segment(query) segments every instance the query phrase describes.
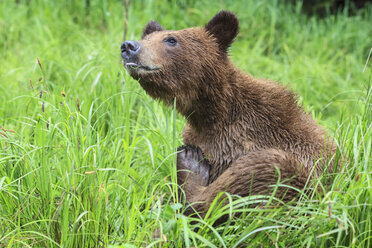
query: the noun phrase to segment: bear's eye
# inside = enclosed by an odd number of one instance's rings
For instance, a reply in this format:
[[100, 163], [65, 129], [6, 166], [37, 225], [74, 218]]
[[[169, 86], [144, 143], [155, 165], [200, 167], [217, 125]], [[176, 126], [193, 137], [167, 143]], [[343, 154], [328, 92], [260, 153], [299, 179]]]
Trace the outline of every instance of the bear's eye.
[[169, 46], [173, 46], [177, 45], [178, 42], [177, 42], [176, 38], [172, 37], [168, 37], [164, 39], [164, 43], [165, 41]]

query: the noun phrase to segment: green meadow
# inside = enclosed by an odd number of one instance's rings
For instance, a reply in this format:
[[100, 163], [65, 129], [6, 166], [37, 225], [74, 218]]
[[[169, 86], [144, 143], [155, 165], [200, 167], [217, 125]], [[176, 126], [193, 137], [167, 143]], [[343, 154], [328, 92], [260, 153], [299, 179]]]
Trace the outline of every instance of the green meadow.
[[[230, 49], [230, 57], [234, 64], [246, 72], [260, 78], [269, 78], [288, 86], [298, 95], [298, 101], [334, 138], [348, 162], [333, 178], [330, 184], [319, 181], [321, 191], [309, 195], [300, 190], [298, 199], [288, 204], [276, 205], [277, 200], [270, 196], [263, 200], [253, 196], [242, 197], [227, 195], [228, 205], [221, 205], [217, 200], [205, 219], [183, 216], [184, 204], [177, 201], [178, 188], [176, 184], [176, 148], [182, 144], [181, 134], [186, 120], [171, 108], [150, 98], [123, 68], [120, 53], [125, 27], [125, 1], [94, 0], [88, 1], [66, 0], [57, 1], [39, 0], [25, 1], [1, 0], [0, 8], [0, 247], [290, 247], [372, 247], [372, 57], [372, 5], [352, 14], [349, 7], [323, 17], [304, 14], [301, 2], [290, 4], [285, 1], [211, 0], [143, 0], [129, 1], [126, 40], [139, 40], [145, 23], [155, 18], [166, 29], [177, 29], [205, 25], [220, 9], [228, 9], [237, 14], [240, 20], [240, 33]], [[227, 222], [218, 226], [212, 224], [225, 213], [231, 216]], [[264, 200], [268, 207], [254, 207], [249, 204]]]

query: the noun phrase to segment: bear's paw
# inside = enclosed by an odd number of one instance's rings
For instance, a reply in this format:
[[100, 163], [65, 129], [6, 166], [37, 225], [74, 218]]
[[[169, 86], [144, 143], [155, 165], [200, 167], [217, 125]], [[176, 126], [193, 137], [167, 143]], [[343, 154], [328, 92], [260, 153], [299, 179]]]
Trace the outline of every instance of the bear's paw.
[[179, 185], [189, 184], [197, 186], [207, 186], [209, 178], [209, 171], [210, 167], [207, 160], [204, 156], [200, 148], [188, 145], [182, 146], [177, 149], [178, 153], [177, 158], [177, 180]]

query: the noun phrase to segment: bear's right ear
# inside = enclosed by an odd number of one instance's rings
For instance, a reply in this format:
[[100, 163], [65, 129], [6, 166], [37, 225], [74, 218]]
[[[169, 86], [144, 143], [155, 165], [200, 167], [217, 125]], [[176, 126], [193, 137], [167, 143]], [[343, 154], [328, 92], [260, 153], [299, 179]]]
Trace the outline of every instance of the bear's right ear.
[[223, 52], [227, 53], [227, 50], [232, 43], [238, 32], [239, 28], [239, 23], [238, 19], [235, 14], [229, 11], [221, 11], [214, 16], [205, 26], [205, 29], [217, 39], [217, 42], [220, 48]]
[[142, 38], [143, 38], [147, 35], [151, 33], [156, 31], [160, 31], [164, 30], [161, 26], [157, 21], [151, 21], [147, 23], [144, 29], [142, 34]]

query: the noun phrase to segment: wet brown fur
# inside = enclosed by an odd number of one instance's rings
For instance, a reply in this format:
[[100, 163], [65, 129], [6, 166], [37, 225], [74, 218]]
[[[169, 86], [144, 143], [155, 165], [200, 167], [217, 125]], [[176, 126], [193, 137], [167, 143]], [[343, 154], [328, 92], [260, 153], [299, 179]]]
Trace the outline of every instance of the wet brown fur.
[[[227, 56], [227, 50], [238, 32], [238, 22], [236, 16], [230, 12], [224, 11], [219, 13], [204, 27], [190, 28], [178, 31], [163, 30], [157, 22], [149, 22], [143, 31], [144, 38], [140, 41], [141, 49], [136, 60], [156, 70], [151, 71], [128, 69], [132, 76], [137, 79], [146, 92], [155, 99], [159, 99], [172, 106], [176, 98], [176, 108], [188, 121], [183, 134], [184, 144], [200, 148], [204, 155], [209, 167], [209, 180], [203, 184], [195, 171], [193, 176], [186, 178], [187, 174], [179, 173], [179, 183], [183, 185], [187, 200], [192, 203], [201, 202], [195, 205], [197, 211], [203, 214], [218, 193], [224, 191], [242, 196], [269, 193], [269, 186], [276, 183], [280, 174], [281, 181], [286, 180], [289, 185], [302, 189], [312, 175], [320, 176], [336, 148], [321, 127], [316, 124], [298, 105], [294, 94], [285, 87], [268, 80], [255, 78], [234, 67]], [[178, 40], [177, 46], [170, 47], [163, 40], [171, 36]], [[282, 195], [286, 200], [292, 199], [297, 192], [281, 189], [287, 193]], [[178, 170], [186, 169], [183, 165], [184, 158], [178, 157]]]

